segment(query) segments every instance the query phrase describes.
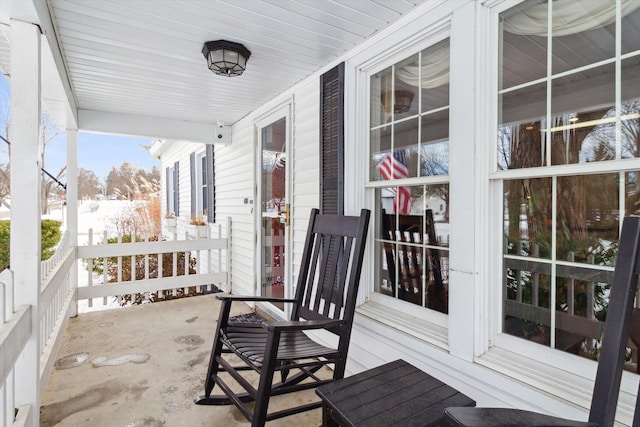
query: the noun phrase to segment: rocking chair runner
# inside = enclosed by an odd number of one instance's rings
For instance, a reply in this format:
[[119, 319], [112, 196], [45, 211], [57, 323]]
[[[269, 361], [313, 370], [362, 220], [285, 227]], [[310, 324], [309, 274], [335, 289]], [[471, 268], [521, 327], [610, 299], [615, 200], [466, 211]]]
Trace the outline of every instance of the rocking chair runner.
[[[573, 421], [522, 410], [506, 408], [446, 408], [445, 417], [450, 426], [485, 427], [529, 426], [568, 426], [581, 427], [612, 426], [614, 422], [627, 344], [631, 325], [633, 307], [640, 271], [640, 217], [626, 217], [623, 223], [615, 269], [614, 279], [611, 291], [600, 356], [595, 381], [588, 422]], [[633, 426], [640, 426], [640, 400], [636, 399], [636, 403]], [[640, 335], [635, 332], [632, 336]]]
[[[262, 426], [267, 421], [320, 407], [320, 401], [275, 412], [268, 413], [269, 398], [273, 396], [313, 388], [343, 377], [345, 368], [369, 220], [370, 211], [363, 209], [360, 216], [319, 215], [318, 209], [312, 209], [294, 299], [263, 297], [217, 296], [222, 302], [205, 384], [205, 395], [196, 399], [196, 404], [211, 405], [235, 404], [253, 426]], [[293, 304], [290, 321], [265, 322], [260, 325], [233, 324], [228, 321], [233, 301], [282, 302]], [[325, 329], [338, 337], [337, 348], [332, 348], [316, 343], [302, 331]], [[247, 393], [237, 394], [218, 373], [226, 371]], [[320, 379], [315, 374], [322, 366], [334, 364], [333, 376], [329, 379]], [[240, 373], [249, 369], [259, 373], [259, 384], [257, 388]], [[222, 353], [233, 353], [243, 365], [235, 366]], [[216, 383], [226, 395], [210, 395]], [[281, 381], [273, 383], [275, 371], [280, 371]], [[247, 402], [256, 402], [252, 412]]]

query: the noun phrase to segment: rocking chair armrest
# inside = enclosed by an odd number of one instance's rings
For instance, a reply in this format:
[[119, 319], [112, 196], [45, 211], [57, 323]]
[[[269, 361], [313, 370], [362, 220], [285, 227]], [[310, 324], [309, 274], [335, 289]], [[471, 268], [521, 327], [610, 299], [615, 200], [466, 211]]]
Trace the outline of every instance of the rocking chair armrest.
[[318, 329], [330, 329], [343, 326], [345, 321], [337, 319], [338, 320], [320, 320], [298, 321], [276, 321], [262, 324], [262, 327], [272, 331], [278, 330], [283, 332], [288, 331], [300, 331]]
[[280, 298], [272, 297], [253, 296], [235, 295], [216, 295], [216, 299], [224, 301], [224, 300], [233, 301], [240, 301], [263, 302], [277, 302], [292, 303], [296, 301], [295, 299]]

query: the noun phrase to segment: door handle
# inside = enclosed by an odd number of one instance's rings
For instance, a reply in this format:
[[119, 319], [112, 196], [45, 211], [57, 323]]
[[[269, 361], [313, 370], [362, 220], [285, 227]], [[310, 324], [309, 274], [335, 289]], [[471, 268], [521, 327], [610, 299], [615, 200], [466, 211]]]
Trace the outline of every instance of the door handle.
[[279, 215], [285, 215], [285, 226], [289, 226], [290, 224], [290, 204], [288, 203], [286, 204], [285, 205], [285, 210], [279, 212]]

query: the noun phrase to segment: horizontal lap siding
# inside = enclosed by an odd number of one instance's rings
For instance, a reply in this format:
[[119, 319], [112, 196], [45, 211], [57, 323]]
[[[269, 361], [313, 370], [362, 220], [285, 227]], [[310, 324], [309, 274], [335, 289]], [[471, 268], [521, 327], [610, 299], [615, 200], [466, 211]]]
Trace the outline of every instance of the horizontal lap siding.
[[[231, 281], [234, 294], [252, 294], [255, 281], [255, 219], [259, 206], [244, 204], [244, 198], [254, 197], [255, 174], [254, 167], [256, 154], [255, 149], [254, 132], [255, 116], [252, 115], [233, 125], [232, 142], [229, 146], [215, 146], [217, 219], [220, 221], [228, 216], [232, 217]], [[319, 191], [319, 153], [318, 106], [319, 88], [317, 78], [307, 84], [299, 87], [293, 95], [294, 103], [292, 115], [293, 158], [291, 206], [292, 257], [293, 284], [297, 278], [309, 216], [312, 208], [318, 207]], [[188, 152], [185, 158], [188, 163]], [[252, 206], [257, 212], [252, 212]]]
[[217, 219], [219, 221], [229, 216], [232, 218], [231, 279], [234, 294], [254, 294], [255, 273], [254, 260], [255, 249], [254, 238], [255, 217], [251, 209], [254, 205], [244, 204], [244, 198], [254, 197], [254, 189], [255, 177], [253, 167], [255, 154], [253, 136], [253, 122], [245, 119], [233, 127], [232, 142], [229, 146], [217, 146], [215, 151]]
[[292, 261], [293, 283], [296, 284], [311, 208], [318, 208], [319, 192], [319, 160], [318, 156], [319, 150], [319, 107], [318, 103], [319, 91], [318, 79], [314, 79], [295, 92], [295, 99], [293, 127], [294, 143], [293, 149], [294, 157], [294, 167], [292, 173], [292, 196], [290, 201], [292, 208], [292, 251]]

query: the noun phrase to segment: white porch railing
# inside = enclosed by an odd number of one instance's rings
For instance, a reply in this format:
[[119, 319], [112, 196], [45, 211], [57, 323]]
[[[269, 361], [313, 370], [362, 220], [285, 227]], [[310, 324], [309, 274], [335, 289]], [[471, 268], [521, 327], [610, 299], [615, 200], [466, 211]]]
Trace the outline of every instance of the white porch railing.
[[195, 238], [187, 232], [180, 240], [176, 234], [172, 240], [154, 240], [147, 237], [142, 239], [131, 236], [131, 243], [122, 243], [123, 235], [117, 236], [117, 243], [107, 243], [107, 234], [103, 235], [101, 243], [95, 245], [93, 233], [89, 231], [89, 245], [78, 247], [78, 257], [87, 267], [87, 286], [78, 287], [78, 300], [87, 300], [90, 307], [94, 305], [94, 299], [102, 300], [103, 305], [108, 304], [108, 297], [129, 295], [140, 294], [163, 291], [165, 295], [188, 294], [191, 287], [193, 293], [201, 293], [212, 290], [213, 285], [221, 288], [229, 282], [228, 273], [223, 269], [228, 251], [229, 239], [221, 236], [230, 229], [230, 218], [224, 228], [220, 225], [214, 229], [215, 238]]
[[14, 288], [13, 273], [7, 269], [0, 273], [0, 309], [1, 313], [0, 320], [0, 354], [2, 358], [0, 364], [1, 384], [0, 391], [0, 424], [4, 426], [21, 426], [30, 421], [31, 413], [31, 407], [21, 407], [17, 417], [15, 417], [15, 365], [18, 358], [30, 337], [31, 333], [31, 306], [14, 307]]
[[[71, 245], [68, 233], [64, 235], [55, 253], [50, 259], [41, 262], [41, 290], [38, 309], [40, 362], [40, 396], [44, 393], [68, 319], [77, 309], [77, 300], [100, 298], [104, 303], [107, 297], [135, 293], [166, 291], [174, 294], [195, 287], [198, 293], [211, 289], [211, 285], [229, 284], [229, 274], [223, 267], [229, 265], [229, 239], [222, 236], [223, 232], [228, 236], [230, 232], [231, 220], [227, 219], [225, 227], [219, 226], [212, 231], [216, 237], [193, 240], [187, 233], [181, 241], [174, 236], [174, 240], [146, 241], [130, 243], [121, 243], [121, 236], [116, 244], [93, 244], [91, 238], [88, 246], [76, 247]], [[32, 425], [35, 407], [25, 406], [15, 409], [16, 362], [33, 332], [31, 321], [32, 306], [15, 307], [13, 274], [9, 269], [0, 272], [0, 425], [18, 427]], [[99, 260], [102, 266], [116, 265], [115, 276], [104, 271], [99, 281], [88, 267], [88, 286], [78, 288], [76, 283], [71, 283], [71, 272], [77, 259], [85, 260], [87, 266], [95, 265], [93, 260]], [[123, 281], [123, 266], [127, 258], [132, 261], [129, 265], [132, 280]], [[171, 274], [163, 274], [163, 264], [168, 257], [172, 267]], [[186, 266], [182, 272], [177, 270], [178, 259], [183, 259]], [[195, 269], [189, 267], [189, 261], [196, 256], [198, 261]], [[148, 268], [155, 257], [157, 275]], [[142, 265], [143, 270], [136, 273], [137, 265]]]

